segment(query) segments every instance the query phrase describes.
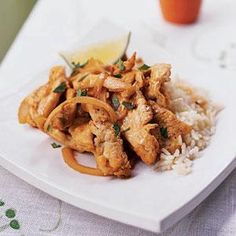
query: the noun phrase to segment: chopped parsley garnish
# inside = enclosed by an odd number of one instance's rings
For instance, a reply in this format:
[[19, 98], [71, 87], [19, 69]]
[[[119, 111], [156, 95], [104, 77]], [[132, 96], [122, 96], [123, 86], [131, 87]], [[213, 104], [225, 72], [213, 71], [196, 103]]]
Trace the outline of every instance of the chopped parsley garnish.
[[78, 89], [77, 92], [77, 96], [87, 96], [87, 91], [85, 90]]
[[87, 74], [83, 76], [77, 81], [80, 82], [81, 82], [89, 75]]
[[137, 69], [142, 70], [147, 70], [151, 67], [145, 64], [144, 64]]
[[7, 209], [5, 213], [6, 217], [9, 218], [14, 218], [16, 214], [15, 210], [13, 209]]
[[56, 148], [60, 148], [61, 146], [61, 145], [54, 142], [55, 143], [51, 143], [51, 146], [55, 149]]
[[130, 130], [130, 127], [126, 128], [126, 129], [122, 131], [124, 133]]
[[63, 83], [62, 83], [52, 91], [55, 93], [61, 93], [65, 92], [66, 89], [66, 85], [64, 81]]
[[119, 99], [118, 100], [117, 96], [113, 96], [112, 99], [112, 104], [115, 110], [117, 110], [119, 108], [120, 104]]
[[124, 101], [121, 103], [129, 110], [131, 110], [135, 108], [135, 105], [133, 103]]
[[122, 60], [120, 58], [117, 63], [116, 63], [120, 71], [124, 71], [125, 69], [125, 67]]
[[118, 73], [119, 74], [114, 74], [113, 76], [117, 78], [122, 78], [122, 75]]
[[76, 63], [74, 62], [70, 63], [73, 65], [74, 69], [76, 69], [83, 68], [88, 62], [89, 61], [84, 62], [86, 63], [80, 64], [80, 62]]
[[116, 137], [117, 136], [118, 136], [120, 132], [120, 127], [118, 123], [114, 123], [113, 126], [114, 132]]
[[166, 139], [168, 138], [168, 131], [166, 127], [161, 127], [160, 130], [161, 136]]
[[14, 219], [12, 221], [11, 219], [9, 226], [10, 224], [10, 227], [17, 230], [20, 229], [20, 225], [18, 221]]
[[47, 131], [48, 133], [51, 129], [51, 125], [48, 125], [47, 127]]

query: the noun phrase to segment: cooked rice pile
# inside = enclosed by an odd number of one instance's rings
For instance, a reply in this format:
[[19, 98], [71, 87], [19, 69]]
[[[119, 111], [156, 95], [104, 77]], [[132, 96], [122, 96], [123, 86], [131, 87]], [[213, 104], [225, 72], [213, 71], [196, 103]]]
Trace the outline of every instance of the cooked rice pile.
[[172, 154], [163, 147], [161, 151], [160, 159], [155, 165], [154, 169], [162, 171], [169, 170], [175, 170], [178, 174], [185, 175], [190, 173], [192, 169], [193, 160], [199, 157], [201, 150], [205, 149], [208, 145], [210, 141], [211, 137], [215, 132], [216, 118], [217, 114], [222, 108], [220, 105], [214, 104], [211, 100], [207, 98], [206, 94], [202, 94], [202, 91], [194, 89], [182, 82], [178, 81], [173, 81], [166, 84], [166, 88], [170, 97], [172, 111], [176, 114], [177, 118], [191, 126], [192, 126], [192, 130], [190, 134], [185, 135], [183, 138], [179, 135], [179, 144], [182, 146]]

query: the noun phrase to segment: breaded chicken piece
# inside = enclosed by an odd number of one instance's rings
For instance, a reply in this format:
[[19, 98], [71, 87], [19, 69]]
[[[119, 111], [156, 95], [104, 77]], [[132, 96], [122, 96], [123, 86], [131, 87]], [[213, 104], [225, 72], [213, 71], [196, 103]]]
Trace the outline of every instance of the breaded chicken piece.
[[103, 109], [96, 108], [88, 105], [86, 108], [90, 115], [92, 119], [90, 122], [93, 135], [95, 135], [94, 143], [95, 147], [95, 150], [94, 154], [96, 158], [97, 167], [106, 175], [114, 175], [120, 177], [126, 177], [130, 176], [131, 172], [131, 167], [127, 155], [124, 150], [123, 145], [123, 141], [120, 136], [115, 134], [115, 131], [108, 115]]
[[43, 129], [44, 122], [54, 108], [56, 107], [63, 92], [53, 92], [57, 87], [61, 85], [66, 89], [67, 85], [67, 80], [65, 75], [65, 71], [64, 67], [59, 66], [57, 67], [53, 67], [50, 73], [49, 80], [46, 84], [40, 87], [24, 99], [21, 104], [19, 110], [18, 114], [18, 118], [20, 123], [27, 123], [34, 127], [39, 127], [37, 128]]
[[78, 89], [93, 89], [99, 87], [101, 88], [103, 85], [105, 77], [104, 74], [90, 74], [87, 72], [83, 72], [85, 73], [80, 73], [73, 77], [71, 79], [73, 86], [73, 88], [77, 90]]
[[83, 72], [85, 73], [80, 73], [73, 77], [71, 79], [73, 86], [73, 88], [77, 90], [77, 92], [79, 88], [81, 91], [85, 91], [88, 95], [99, 99], [105, 102], [106, 100], [109, 96], [109, 94], [107, 90], [104, 85], [105, 83], [104, 84], [105, 79], [109, 76], [105, 73], [97, 74], [90, 74], [87, 72]]
[[177, 119], [177, 118], [174, 113], [173, 113], [169, 110], [160, 106], [156, 103], [152, 101], [150, 101], [150, 105], [151, 105], [154, 112], [154, 117], [156, 121], [159, 126], [159, 128], [154, 131], [156, 136], [157, 136], [160, 143], [161, 147], [167, 149], [169, 152], [174, 153], [177, 148], [179, 148], [180, 144], [178, 138], [191, 132], [192, 127], [183, 122]]
[[134, 52], [130, 58], [124, 62], [125, 70], [125, 72], [131, 71], [135, 65], [136, 59], [136, 52]]
[[130, 89], [131, 86], [127, 83], [123, 81], [120, 79], [110, 76], [108, 76], [105, 80], [103, 86], [106, 88], [111, 92], [120, 92], [124, 91], [128, 89]]
[[111, 67], [110, 70], [114, 75], [117, 74], [121, 74], [126, 73], [132, 70], [135, 65], [136, 57], [136, 53], [133, 53], [133, 54], [128, 60], [124, 61], [124, 62], [120, 60], [120, 61]]
[[93, 141], [94, 137], [91, 130], [91, 126], [87, 119], [85, 119], [80, 118], [77, 123], [76, 121], [68, 130], [68, 131], [71, 135], [70, 146], [74, 149], [80, 152], [92, 152], [92, 154], [95, 150], [95, 147]]
[[121, 78], [117, 78], [110, 76], [107, 77], [104, 82], [103, 86], [108, 89], [109, 92], [120, 92], [120, 95], [124, 98], [128, 98], [132, 96], [133, 94], [144, 86], [143, 77], [143, 75], [141, 71], [137, 70], [132, 70], [134, 71], [128, 72]]
[[115, 134], [112, 124], [109, 122], [102, 123], [100, 122], [93, 123], [92, 131], [95, 136], [94, 142], [96, 150], [94, 154], [95, 154], [97, 166], [105, 175], [114, 175], [120, 177], [129, 177], [131, 174], [131, 166], [128, 159], [127, 155], [124, 150], [123, 145], [123, 141], [120, 136]]
[[124, 98], [129, 98], [137, 91], [141, 89], [144, 85], [144, 77], [143, 73], [139, 70], [133, 69], [133, 70], [125, 74], [121, 79], [121, 81], [123, 81], [129, 84], [129, 88], [128, 88], [120, 94]]
[[148, 98], [153, 99], [161, 106], [163, 107], [167, 107], [168, 103], [166, 96], [163, 93], [163, 89], [162, 87], [164, 83], [170, 81], [171, 67], [169, 64], [157, 64], [151, 67], [151, 72], [149, 80], [149, 85], [147, 89], [147, 94]]
[[159, 144], [155, 136], [150, 133], [150, 131], [158, 126], [155, 124], [149, 124], [153, 117], [152, 109], [147, 103], [141, 92], [137, 94], [135, 100], [136, 108], [132, 110], [128, 111], [128, 115], [124, 118], [122, 128], [125, 137], [139, 157], [148, 165], [152, 164], [156, 161], [159, 151]]
[[[85, 112], [78, 111], [79, 116], [76, 115], [77, 109], [76, 104], [69, 103], [62, 107], [61, 107], [60, 111], [51, 119], [46, 132], [55, 139], [60, 142], [71, 148], [80, 152], [91, 152], [93, 153], [95, 149], [93, 141], [94, 137], [91, 130], [91, 126], [89, 122], [90, 120], [89, 116], [87, 116]], [[76, 110], [73, 109], [76, 108]]]
[[53, 118], [52, 123], [52, 127], [61, 131], [63, 131], [67, 128], [71, 126], [75, 118], [77, 110], [77, 105], [75, 104], [66, 104], [57, 115]]

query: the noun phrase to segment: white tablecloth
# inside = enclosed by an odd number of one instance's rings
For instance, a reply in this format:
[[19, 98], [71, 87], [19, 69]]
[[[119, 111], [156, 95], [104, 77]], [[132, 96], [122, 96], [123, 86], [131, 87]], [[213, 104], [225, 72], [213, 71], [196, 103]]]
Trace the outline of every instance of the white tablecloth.
[[[96, 22], [104, 17], [127, 27], [138, 23], [147, 30], [147, 28], [158, 46], [180, 60], [184, 58], [196, 63], [204, 70], [220, 70], [228, 77], [236, 77], [236, 33], [235, 29], [236, 15], [236, 2], [232, 0], [205, 0], [201, 17], [198, 23], [190, 26], [178, 27], [167, 23], [162, 20], [158, 7], [157, 1], [133, 0], [102, 0], [98, 1], [92, 0], [40, 0], [23, 28], [0, 68], [1, 85], [0, 90], [0, 97], [12, 90], [12, 84], [16, 87], [22, 85], [18, 81], [27, 77], [32, 76], [39, 70], [50, 67], [57, 57], [57, 52], [66, 45], [72, 43], [75, 38], [85, 35]], [[0, 235], [97, 235], [155, 235], [143, 230], [118, 223], [68, 205], [40, 191], [14, 176], [0, 167]], [[220, 187], [206, 200], [191, 213], [170, 229], [162, 235], [180, 236], [199, 235], [236, 235], [236, 171], [234, 171]], [[20, 225], [20, 229], [13, 229]]]
[[[44, 235], [69, 236], [73, 235], [106, 236], [151, 236], [156, 234], [149, 232], [104, 218], [74, 207], [66, 203], [62, 202], [31, 186], [19, 179], [2, 168], [0, 168], [0, 195], [5, 204], [4, 206], [0, 207], [0, 214], [3, 215], [6, 210], [10, 208], [15, 209], [16, 213], [15, 219], [19, 222], [20, 226], [19, 230], [12, 229], [9, 225], [10, 219], [0, 216], [0, 235], [8, 236], [9, 235], [22, 235], [29, 236]], [[236, 171], [234, 171], [209, 197], [192, 212], [171, 228], [159, 236], [236, 236]], [[8, 228], [1, 227], [7, 225]]]

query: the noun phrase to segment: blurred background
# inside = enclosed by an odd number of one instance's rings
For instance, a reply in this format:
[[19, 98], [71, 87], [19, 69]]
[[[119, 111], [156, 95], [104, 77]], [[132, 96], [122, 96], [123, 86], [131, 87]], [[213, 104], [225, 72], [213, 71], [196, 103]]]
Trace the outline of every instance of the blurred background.
[[14, 40], [19, 30], [23, 24], [25, 20], [31, 11], [33, 7], [36, 2], [36, 0], [0, 0], [0, 64], [11, 44]]

